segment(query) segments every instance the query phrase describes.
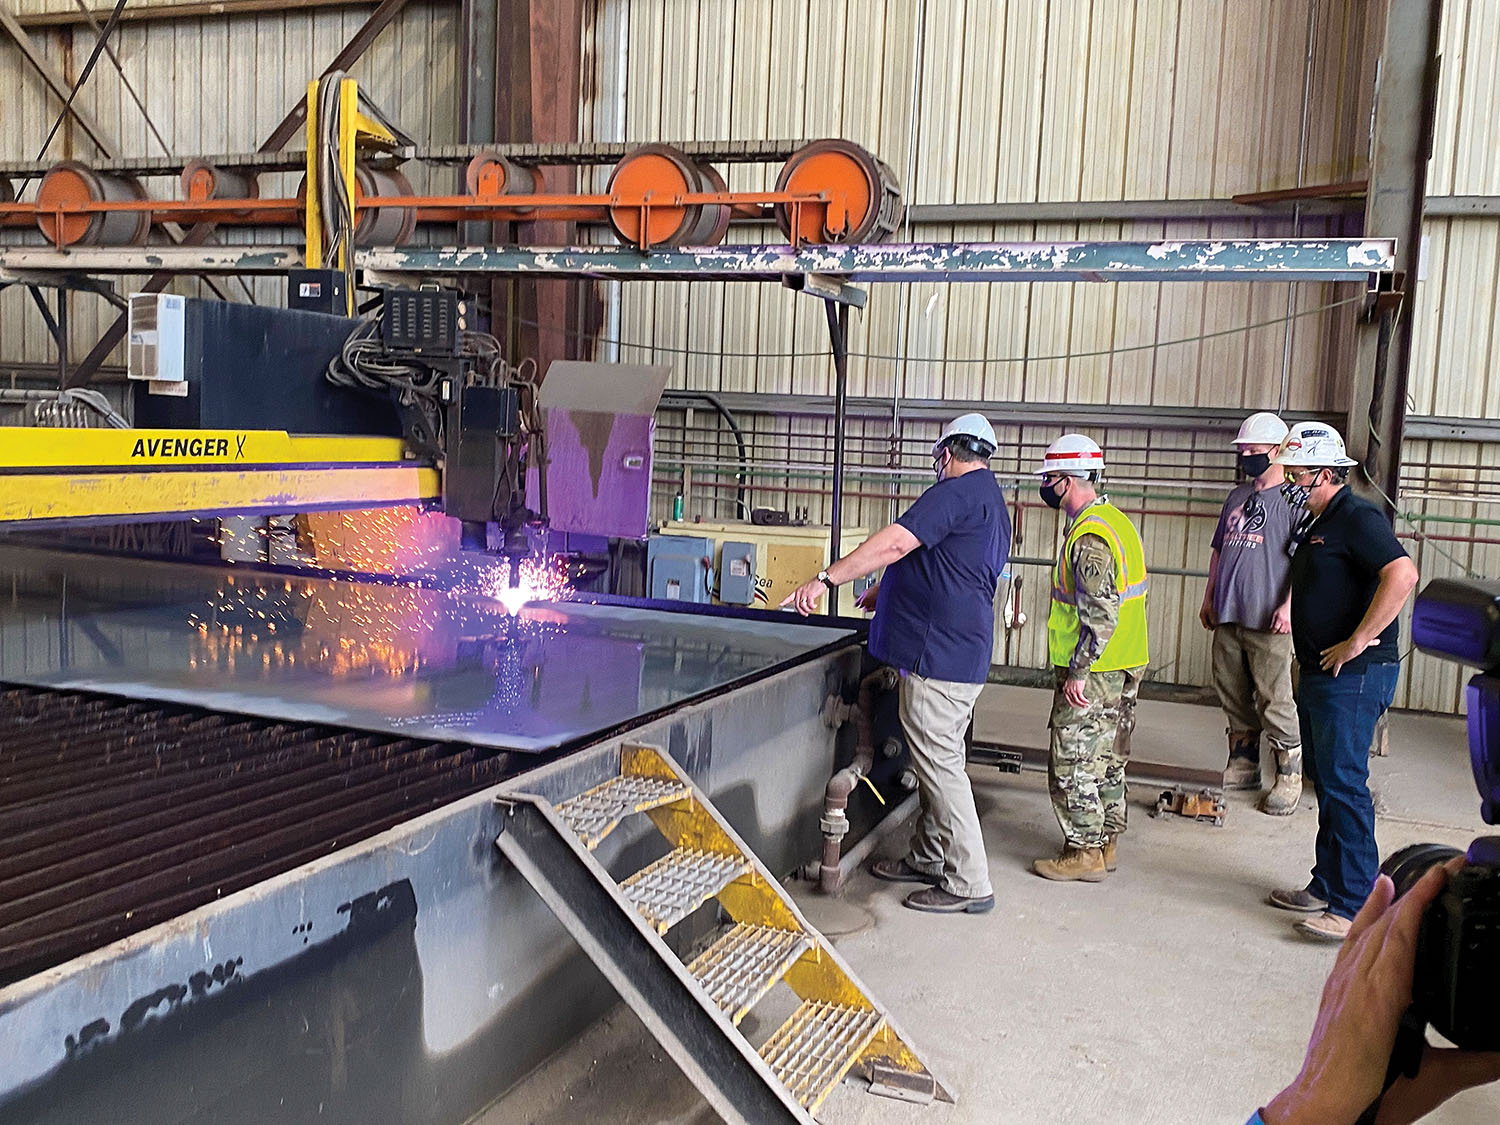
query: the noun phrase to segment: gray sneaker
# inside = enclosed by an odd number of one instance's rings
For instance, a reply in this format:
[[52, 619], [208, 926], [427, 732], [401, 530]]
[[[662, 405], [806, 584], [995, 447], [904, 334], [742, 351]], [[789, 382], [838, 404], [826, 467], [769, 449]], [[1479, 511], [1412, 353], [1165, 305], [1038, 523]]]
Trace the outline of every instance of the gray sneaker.
[[1313, 914], [1326, 912], [1328, 906], [1327, 902], [1319, 898], [1306, 889], [1297, 889], [1293, 890], [1274, 890], [1268, 896], [1269, 904], [1281, 909], [1295, 912]]

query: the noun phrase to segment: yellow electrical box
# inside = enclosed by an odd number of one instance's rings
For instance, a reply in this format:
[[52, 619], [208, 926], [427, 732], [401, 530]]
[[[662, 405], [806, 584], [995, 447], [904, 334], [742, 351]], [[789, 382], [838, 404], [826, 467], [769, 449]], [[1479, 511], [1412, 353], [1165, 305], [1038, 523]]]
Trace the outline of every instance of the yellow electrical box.
[[[764, 560], [760, 573], [765, 582], [765, 588], [770, 607], [775, 608], [802, 583], [814, 576], [827, 565], [827, 540], [821, 544], [768, 542], [763, 553]], [[842, 603], [848, 591], [840, 590]], [[852, 612], [853, 608], [851, 599], [847, 612]]]
[[[744, 543], [754, 546], [754, 608], [776, 610], [780, 602], [802, 583], [813, 577], [828, 564], [829, 530], [826, 526], [787, 526], [757, 525], [741, 522], [713, 522], [665, 521], [657, 529], [664, 535], [693, 536], [710, 539], [714, 544], [714, 569], [719, 574], [724, 543]], [[850, 583], [839, 589], [839, 613], [849, 616], [859, 615], [853, 602], [862, 588]], [[841, 534], [840, 552], [845, 556], [863, 542], [870, 533], [864, 529], [844, 529]], [[743, 604], [735, 602], [722, 602], [718, 604]], [[716, 588], [723, 590], [722, 580]]]

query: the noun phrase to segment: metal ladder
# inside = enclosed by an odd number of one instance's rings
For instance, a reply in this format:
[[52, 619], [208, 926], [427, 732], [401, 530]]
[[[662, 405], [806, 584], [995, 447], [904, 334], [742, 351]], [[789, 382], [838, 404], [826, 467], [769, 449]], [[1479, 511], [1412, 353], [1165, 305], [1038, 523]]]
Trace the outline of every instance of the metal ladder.
[[[855, 1067], [871, 1078], [871, 1091], [912, 1101], [955, 1100], [910, 1048], [891, 1019], [699, 790], [666, 753], [652, 747], [626, 746], [609, 755], [601, 771], [541, 770], [502, 789], [503, 827], [497, 844], [723, 1119], [734, 1123], [810, 1122], [820, 1105]], [[672, 846], [666, 855], [617, 883], [592, 852], [625, 818], [644, 813]], [[732, 923], [709, 948], [685, 965], [662, 936], [714, 898]], [[757, 1050], [739, 1029], [740, 1022], [781, 981], [801, 1000], [793, 1015]]]

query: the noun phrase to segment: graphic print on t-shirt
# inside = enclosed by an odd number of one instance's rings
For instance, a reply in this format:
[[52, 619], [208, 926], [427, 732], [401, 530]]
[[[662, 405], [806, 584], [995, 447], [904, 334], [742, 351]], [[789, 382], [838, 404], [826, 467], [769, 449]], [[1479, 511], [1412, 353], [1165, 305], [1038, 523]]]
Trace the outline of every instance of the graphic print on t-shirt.
[[1257, 490], [1251, 481], [1234, 488], [1223, 505], [1212, 542], [1213, 549], [1219, 552], [1216, 586], [1214, 592], [1214, 619], [1221, 624], [1236, 624], [1262, 632], [1272, 628], [1277, 609], [1286, 600], [1290, 565], [1289, 550], [1296, 513], [1275, 489]]
[[1225, 545], [1253, 549], [1263, 547], [1265, 543], [1264, 530], [1268, 521], [1265, 507], [1255, 495], [1251, 494], [1240, 508], [1229, 513], [1226, 519], [1224, 538]]

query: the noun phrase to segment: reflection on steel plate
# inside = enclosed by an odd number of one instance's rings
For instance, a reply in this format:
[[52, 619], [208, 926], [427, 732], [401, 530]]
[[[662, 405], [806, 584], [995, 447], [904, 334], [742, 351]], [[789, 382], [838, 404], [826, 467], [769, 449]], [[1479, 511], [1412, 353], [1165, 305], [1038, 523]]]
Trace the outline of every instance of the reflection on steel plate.
[[772, 619], [738, 620], [580, 603], [532, 603], [513, 616], [495, 599], [468, 592], [240, 572], [225, 569], [0, 547], [0, 681], [91, 690], [297, 721], [331, 724], [521, 750], [542, 750], [610, 727], [782, 663], [850, 634], [841, 630]]

